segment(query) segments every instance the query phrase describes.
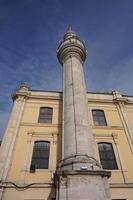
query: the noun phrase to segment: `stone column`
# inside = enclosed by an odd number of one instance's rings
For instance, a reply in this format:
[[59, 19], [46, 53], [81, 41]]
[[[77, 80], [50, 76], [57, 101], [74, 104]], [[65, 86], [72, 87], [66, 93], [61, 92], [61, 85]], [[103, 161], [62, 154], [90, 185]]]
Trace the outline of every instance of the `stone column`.
[[[107, 182], [107, 178], [110, 174], [110, 172], [105, 172], [95, 157], [94, 148], [94, 139], [91, 131], [89, 127], [88, 116], [88, 109], [84, 76], [83, 69], [83, 63], [86, 57], [86, 49], [84, 44], [77, 36], [70, 27], [69, 28], [58, 48], [57, 54], [59, 61], [63, 67], [63, 132], [63, 139], [62, 143], [63, 153], [63, 158], [56, 173], [56, 182], [59, 188], [57, 192], [58, 199], [66, 200], [77, 199], [77, 200], [82, 199], [86, 200], [87, 199], [95, 200], [97, 199], [101, 200], [110, 199], [109, 187]], [[105, 181], [107, 186], [105, 187]]]
[[13, 151], [15, 147], [16, 138], [17, 136], [20, 124], [20, 123], [24, 109], [25, 101], [25, 97], [27, 96], [28, 88], [24, 83], [22, 86], [21, 84], [20, 90], [14, 94], [16, 95], [13, 96], [14, 102], [13, 108], [12, 110], [8, 124], [3, 138], [2, 143], [0, 150], [0, 179], [2, 182], [7, 181], [7, 177], [11, 164], [12, 159]]

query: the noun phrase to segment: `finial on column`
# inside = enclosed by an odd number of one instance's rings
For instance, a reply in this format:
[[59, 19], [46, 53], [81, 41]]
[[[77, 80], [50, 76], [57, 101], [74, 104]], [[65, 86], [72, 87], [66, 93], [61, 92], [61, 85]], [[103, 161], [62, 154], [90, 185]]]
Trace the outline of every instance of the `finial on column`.
[[72, 26], [70, 25], [68, 25], [67, 32], [70, 31], [72, 31]]
[[67, 31], [65, 35], [64, 36], [64, 40], [67, 39], [71, 38], [76, 37], [76, 33], [72, 30], [72, 28], [70, 24], [67, 29]]
[[26, 82], [22, 82], [24, 83], [21, 83], [19, 90], [20, 91], [24, 92], [28, 91], [29, 87], [29, 86]]

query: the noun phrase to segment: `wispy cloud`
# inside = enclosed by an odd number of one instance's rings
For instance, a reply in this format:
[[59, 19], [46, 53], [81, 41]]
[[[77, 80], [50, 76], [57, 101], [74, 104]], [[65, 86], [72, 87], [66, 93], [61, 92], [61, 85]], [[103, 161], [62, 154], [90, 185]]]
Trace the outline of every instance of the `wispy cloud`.
[[110, 72], [108, 76], [108, 85], [114, 89], [116, 88], [123, 93], [124, 93], [128, 94], [133, 95], [133, 82], [132, 78], [133, 72], [133, 56], [123, 60], [116, 65], [114, 66], [113, 70], [110, 70]]

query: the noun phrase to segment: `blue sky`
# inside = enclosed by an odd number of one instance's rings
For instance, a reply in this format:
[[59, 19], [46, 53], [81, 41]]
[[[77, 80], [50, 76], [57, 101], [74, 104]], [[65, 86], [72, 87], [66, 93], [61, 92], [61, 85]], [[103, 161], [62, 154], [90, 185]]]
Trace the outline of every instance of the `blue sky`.
[[88, 52], [87, 60], [84, 65], [84, 67], [87, 89], [89, 91], [107, 91], [118, 90], [125, 94], [133, 95], [133, 10], [133, 1], [127, 0], [0, 0], [0, 134], [2, 137], [12, 105], [11, 93], [19, 87], [20, 83], [25, 82], [29, 83], [31, 89], [55, 90], [60, 91], [62, 90], [62, 69], [56, 57], [56, 50], [58, 43], [62, 38], [69, 24], [71, 25], [81, 39], [85, 41]]

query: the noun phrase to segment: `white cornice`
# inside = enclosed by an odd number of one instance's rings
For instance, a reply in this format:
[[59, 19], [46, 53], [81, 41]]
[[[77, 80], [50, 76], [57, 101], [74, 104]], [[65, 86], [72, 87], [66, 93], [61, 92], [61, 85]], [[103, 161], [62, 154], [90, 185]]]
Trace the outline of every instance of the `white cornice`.
[[[117, 98], [117, 97], [110, 93], [98, 93], [88, 92], [87, 94], [87, 98], [88, 102], [105, 103], [109, 103], [109, 104], [113, 103], [114, 104], [119, 103], [123, 103], [127, 105], [130, 104], [130, 105], [133, 104], [133, 97], [123, 96], [122, 95]], [[19, 96], [23, 97], [27, 99], [37, 99], [44, 100], [42, 99], [53, 100], [57, 100], [62, 101], [62, 99], [63, 93], [54, 91], [50, 92], [51, 91], [43, 91], [37, 90], [21, 91], [20, 90], [12, 94], [13, 101], [19, 97]]]

